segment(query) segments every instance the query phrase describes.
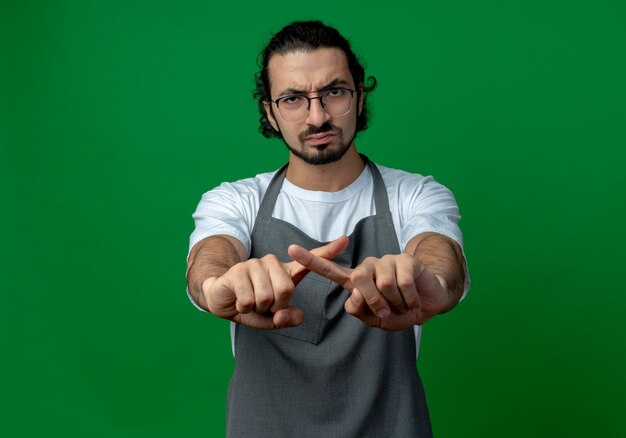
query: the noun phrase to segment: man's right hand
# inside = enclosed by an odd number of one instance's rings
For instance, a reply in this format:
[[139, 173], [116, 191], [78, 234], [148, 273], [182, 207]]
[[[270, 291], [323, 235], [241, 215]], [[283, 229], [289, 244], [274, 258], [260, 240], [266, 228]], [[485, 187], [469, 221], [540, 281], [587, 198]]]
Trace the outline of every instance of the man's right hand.
[[[306, 276], [309, 270], [297, 262], [282, 263], [276, 256], [270, 254], [258, 259], [250, 259], [236, 264], [221, 276], [208, 278], [202, 282], [202, 289], [209, 311], [216, 316], [259, 329], [272, 329], [297, 326], [305, 320], [301, 310], [289, 305], [297, 284]], [[325, 259], [332, 259], [341, 253], [349, 243], [347, 236], [343, 236], [323, 246], [311, 250], [312, 253]]]

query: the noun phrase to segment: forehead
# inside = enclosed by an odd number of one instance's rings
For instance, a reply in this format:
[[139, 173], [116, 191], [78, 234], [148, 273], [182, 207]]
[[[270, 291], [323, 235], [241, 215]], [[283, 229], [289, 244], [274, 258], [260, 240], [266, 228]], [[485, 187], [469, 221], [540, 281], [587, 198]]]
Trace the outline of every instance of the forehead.
[[352, 76], [348, 67], [346, 55], [340, 48], [321, 48], [310, 51], [299, 51], [282, 54], [277, 54], [271, 57], [268, 66], [268, 74], [272, 96], [283, 94], [285, 90], [316, 91], [333, 81], [339, 80], [346, 82], [345, 86], [354, 86]]

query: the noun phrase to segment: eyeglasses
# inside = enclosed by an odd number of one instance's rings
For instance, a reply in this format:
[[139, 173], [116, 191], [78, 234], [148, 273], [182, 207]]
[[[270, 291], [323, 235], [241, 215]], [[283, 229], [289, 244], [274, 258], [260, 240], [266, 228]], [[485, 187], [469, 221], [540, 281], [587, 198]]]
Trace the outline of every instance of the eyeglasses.
[[322, 107], [328, 114], [335, 117], [345, 115], [350, 111], [353, 97], [355, 90], [347, 88], [332, 88], [319, 93], [319, 95], [312, 97], [302, 94], [297, 94], [282, 96], [275, 100], [269, 100], [275, 103], [283, 119], [290, 122], [294, 122], [304, 120], [308, 115], [312, 100], [319, 99]]

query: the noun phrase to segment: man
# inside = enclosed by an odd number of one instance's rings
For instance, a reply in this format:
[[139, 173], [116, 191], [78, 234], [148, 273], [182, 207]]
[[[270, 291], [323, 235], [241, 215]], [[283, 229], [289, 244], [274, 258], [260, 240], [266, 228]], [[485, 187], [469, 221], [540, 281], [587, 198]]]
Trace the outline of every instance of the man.
[[262, 69], [256, 80], [263, 135], [281, 137], [289, 150], [289, 164], [278, 171], [222, 185], [205, 194], [194, 216], [196, 228], [192, 235], [188, 266], [189, 293], [198, 307], [232, 322], [236, 365], [228, 394], [227, 435], [251, 437], [309, 436], [314, 437], [424, 437], [432, 435], [422, 386], [415, 365], [419, 326], [433, 316], [453, 308], [469, 285], [462, 253], [458, 209], [450, 192], [430, 178], [376, 165], [358, 153], [353, 138], [367, 126], [367, 94], [377, 83], [366, 75], [346, 40], [334, 29], [317, 22], [294, 22], [276, 33], [262, 53]]

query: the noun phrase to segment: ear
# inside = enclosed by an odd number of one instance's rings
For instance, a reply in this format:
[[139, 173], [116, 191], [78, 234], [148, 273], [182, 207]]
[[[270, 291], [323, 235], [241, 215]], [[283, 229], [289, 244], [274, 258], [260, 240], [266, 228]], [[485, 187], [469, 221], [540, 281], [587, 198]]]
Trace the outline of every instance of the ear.
[[276, 131], [280, 132], [278, 125], [273, 114], [273, 113], [270, 102], [264, 101], [263, 103], [267, 118], [269, 122]]
[[359, 92], [358, 111], [358, 115], [360, 116], [362, 112], [363, 106], [363, 86], [361, 82], [359, 85]]

